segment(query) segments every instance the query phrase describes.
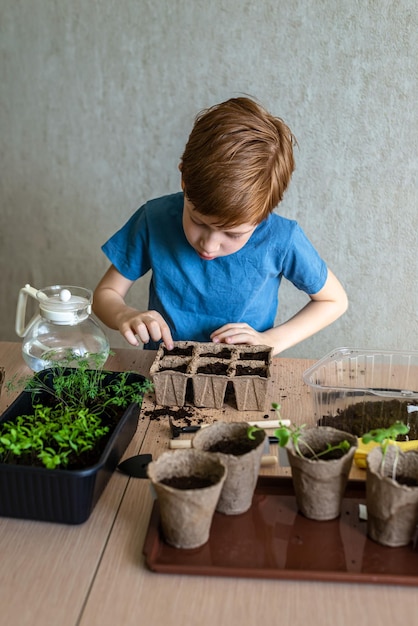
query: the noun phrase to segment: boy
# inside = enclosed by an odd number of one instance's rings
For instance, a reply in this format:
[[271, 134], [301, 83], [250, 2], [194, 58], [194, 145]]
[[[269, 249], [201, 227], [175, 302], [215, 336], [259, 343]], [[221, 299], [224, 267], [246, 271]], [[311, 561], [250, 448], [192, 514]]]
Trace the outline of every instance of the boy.
[[[132, 346], [143, 342], [145, 348], [156, 349], [161, 340], [171, 350], [174, 340], [210, 341], [230, 344], [269, 345], [275, 355], [317, 332], [341, 316], [347, 308], [347, 298], [344, 289], [313, 247], [296, 222], [281, 217], [272, 211], [281, 200], [294, 170], [293, 147], [295, 140], [288, 127], [249, 98], [240, 97], [232, 99], [203, 111], [197, 117], [180, 162], [182, 192], [146, 202], [102, 248], [112, 264], [94, 291], [94, 313], [108, 326], [119, 331]], [[280, 325], [274, 326], [278, 302], [278, 292], [282, 276], [309, 295], [310, 301], [291, 319]], [[124, 299], [132, 284], [151, 269], [148, 311], [139, 311], [127, 305]]]

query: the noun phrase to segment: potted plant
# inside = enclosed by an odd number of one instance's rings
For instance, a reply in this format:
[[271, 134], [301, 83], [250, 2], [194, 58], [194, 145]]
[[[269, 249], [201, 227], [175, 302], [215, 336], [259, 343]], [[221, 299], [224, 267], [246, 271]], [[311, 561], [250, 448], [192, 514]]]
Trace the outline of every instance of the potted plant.
[[[334, 519], [340, 515], [343, 496], [357, 445], [357, 439], [354, 435], [329, 427], [320, 427], [306, 428], [305, 425], [299, 426], [292, 426], [282, 425], [274, 432], [280, 446], [286, 449], [292, 473], [292, 480], [297, 504], [300, 511], [308, 518], [316, 520], [329, 520]], [[273, 403], [273, 407], [280, 418], [280, 405]]]
[[367, 531], [371, 539], [383, 545], [397, 547], [409, 544], [414, 538], [418, 523], [418, 452], [414, 450], [405, 452], [395, 444], [397, 437], [409, 433], [409, 427], [403, 423], [398, 421], [388, 428], [374, 429], [362, 436], [363, 443], [375, 442], [379, 445], [372, 449], [367, 456], [366, 484]]
[[259, 472], [266, 437], [266, 433], [263, 429], [252, 427], [246, 422], [216, 422], [198, 431], [192, 439], [192, 446], [197, 449], [216, 454], [227, 467], [227, 475], [216, 509], [219, 512], [229, 515], [237, 515], [245, 512], [250, 508]]
[[213, 516], [227, 473], [226, 467], [217, 456], [200, 450], [191, 448], [163, 453], [159, 458], [148, 465], [147, 472], [155, 491], [159, 506], [162, 532], [167, 543], [177, 548], [188, 549], [200, 547], [208, 541]]
[[[28, 519], [75, 524], [86, 520], [104, 489], [121, 456], [135, 433], [139, 411], [143, 396], [152, 386], [143, 376], [133, 372], [109, 372], [102, 369], [89, 369], [89, 362], [78, 356], [76, 368], [68, 368], [65, 361], [58, 363], [51, 368], [16, 382], [27, 386], [0, 418], [0, 515]], [[17, 386], [13, 379], [6, 384], [9, 389]], [[68, 356], [74, 363], [74, 355]]]

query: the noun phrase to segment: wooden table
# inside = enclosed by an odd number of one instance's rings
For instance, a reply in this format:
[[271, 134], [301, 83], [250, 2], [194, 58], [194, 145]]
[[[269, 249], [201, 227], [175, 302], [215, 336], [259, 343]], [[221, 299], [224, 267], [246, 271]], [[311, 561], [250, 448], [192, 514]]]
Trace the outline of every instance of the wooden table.
[[[116, 472], [87, 522], [79, 526], [71, 526], [0, 518], [0, 624], [10, 626], [136, 626], [140, 624], [144, 626], [206, 626], [271, 624], [325, 626], [382, 624], [416, 623], [418, 612], [418, 592], [416, 588], [352, 583], [333, 583], [156, 574], [147, 569], [142, 552], [152, 504], [148, 480], [134, 479]], [[298, 359], [276, 358], [274, 362], [272, 400], [282, 404], [282, 417], [299, 423], [312, 421], [311, 399], [308, 388], [302, 383], [302, 373], [313, 361]], [[152, 394], [145, 399], [136, 434], [124, 457], [141, 452], [151, 452], [155, 458], [168, 448], [169, 428], [165, 421], [150, 420], [147, 416], [154, 407]], [[110, 358], [107, 367], [116, 370], [134, 369], [147, 376], [155, 352], [123, 348]], [[0, 347], [0, 365], [6, 368], [6, 380], [17, 374], [30, 373], [21, 356], [19, 343], [1, 342]], [[208, 411], [208, 419], [261, 419], [263, 414], [251, 412], [240, 413], [229, 407], [221, 412]], [[13, 396], [3, 391], [0, 402], [2, 412], [11, 401]], [[288, 473], [287, 469], [271, 466], [263, 468], [262, 473]]]

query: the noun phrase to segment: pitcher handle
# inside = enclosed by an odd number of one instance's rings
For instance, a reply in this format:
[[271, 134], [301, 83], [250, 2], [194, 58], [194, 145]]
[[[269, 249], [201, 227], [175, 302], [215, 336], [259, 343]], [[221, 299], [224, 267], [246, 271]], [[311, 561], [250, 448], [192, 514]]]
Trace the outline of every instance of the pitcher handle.
[[39, 299], [37, 297], [38, 290], [27, 283], [23, 288], [21, 288], [19, 293], [16, 312], [15, 327], [16, 334], [20, 337], [25, 337], [28, 331], [33, 325], [38, 316], [37, 314], [34, 315], [27, 325], [25, 325], [26, 312], [27, 300], [28, 294], [35, 299]]

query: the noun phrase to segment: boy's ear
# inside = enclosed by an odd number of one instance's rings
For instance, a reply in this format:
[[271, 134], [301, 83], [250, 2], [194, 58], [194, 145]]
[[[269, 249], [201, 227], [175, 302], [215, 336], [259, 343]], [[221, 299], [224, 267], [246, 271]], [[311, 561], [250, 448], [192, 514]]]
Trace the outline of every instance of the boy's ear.
[[[184, 193], [185, 190], [185, 186], [183, 178], [183, 176], [181, 176], [181, 186]], [[182, 162], [180, 162], [178, 166], [179, 171], [182, 172]]]

